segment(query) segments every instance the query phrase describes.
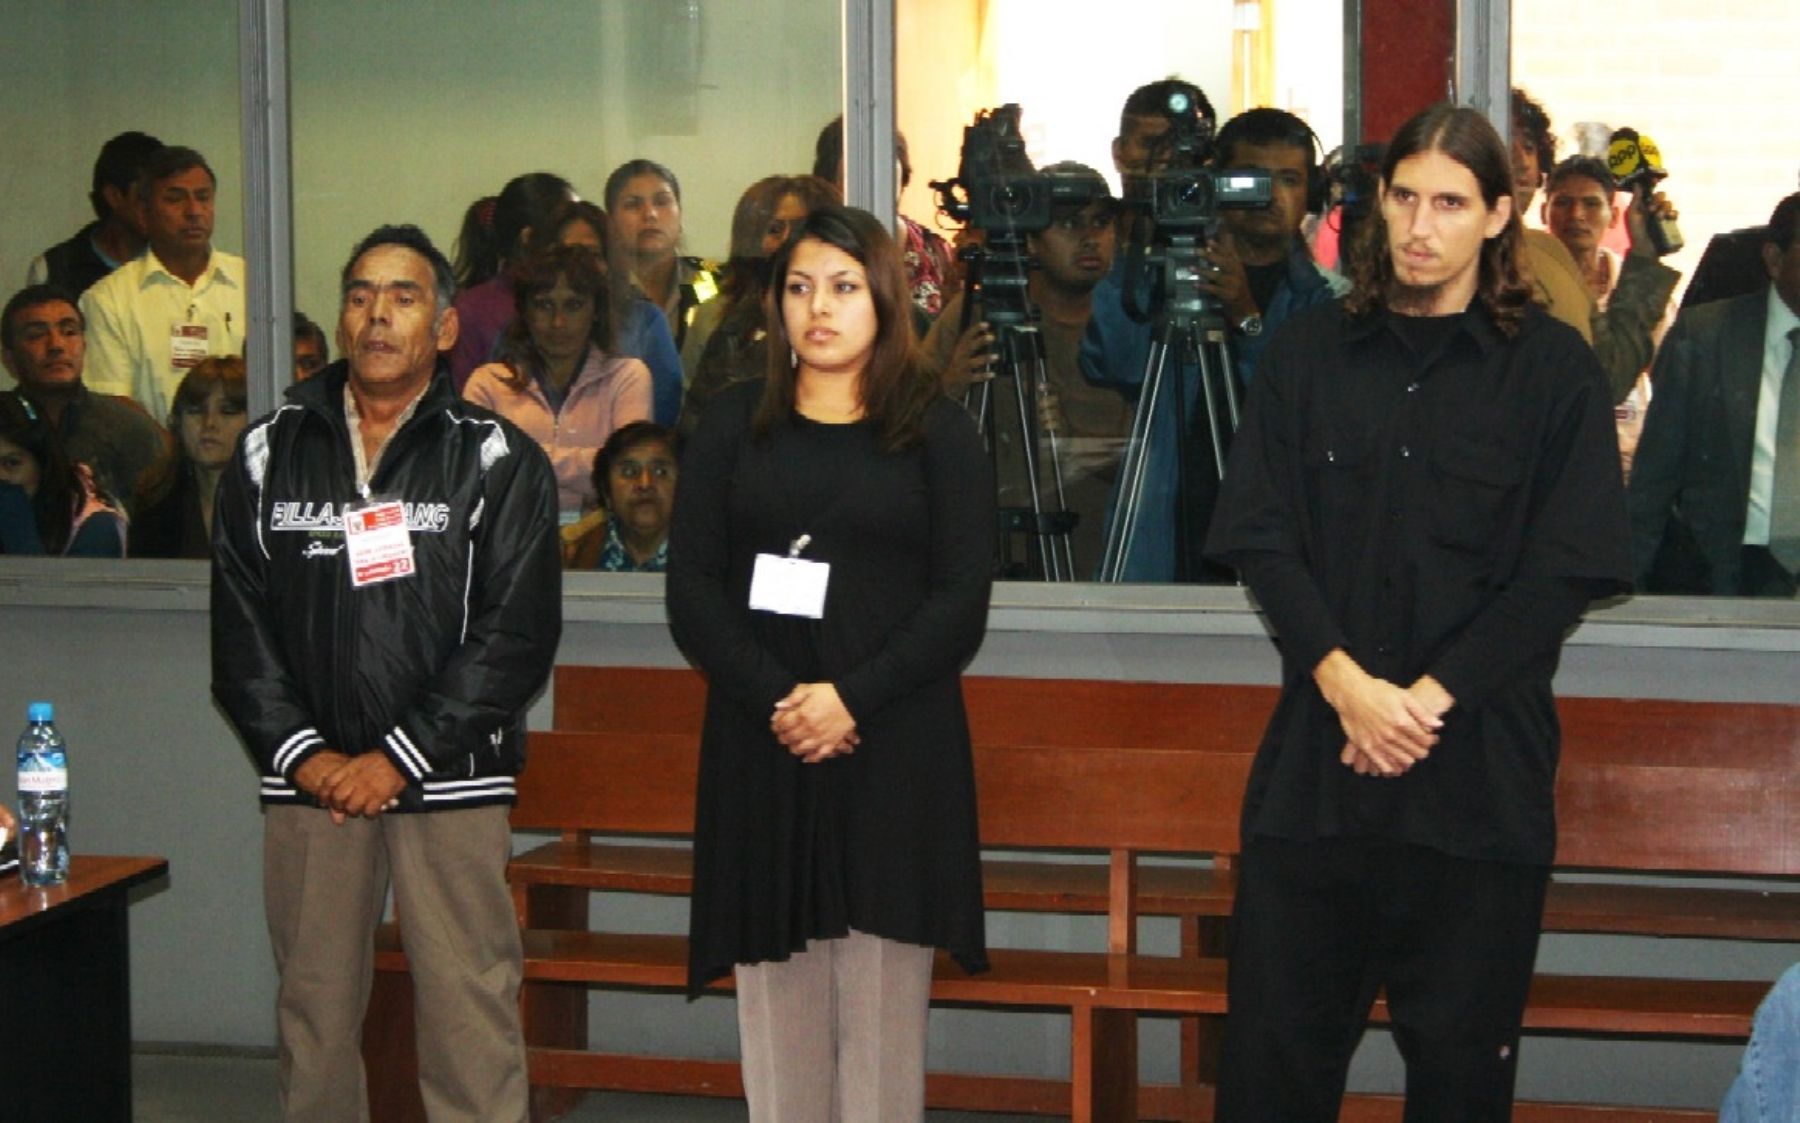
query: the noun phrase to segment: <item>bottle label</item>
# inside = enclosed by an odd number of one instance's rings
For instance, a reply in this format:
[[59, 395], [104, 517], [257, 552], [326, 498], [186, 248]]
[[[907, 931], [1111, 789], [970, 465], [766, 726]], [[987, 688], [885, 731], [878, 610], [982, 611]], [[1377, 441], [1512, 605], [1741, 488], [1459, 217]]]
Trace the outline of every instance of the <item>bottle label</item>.
[[58, 767], [21, 769], [18, 776], [18, 791], [22, 794], [36, 794], [59, 793], [67, 790], [67, 768]]

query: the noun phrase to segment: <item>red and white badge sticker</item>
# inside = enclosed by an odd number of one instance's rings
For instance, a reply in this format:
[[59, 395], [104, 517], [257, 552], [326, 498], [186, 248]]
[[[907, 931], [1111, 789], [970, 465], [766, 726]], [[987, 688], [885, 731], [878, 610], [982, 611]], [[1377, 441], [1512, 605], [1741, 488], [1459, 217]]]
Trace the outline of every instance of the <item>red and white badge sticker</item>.
[[177, 370], [189, 370], [209, 355], [208, 330], [204, 324], [185, 323], [172, 326], [170, 343], [171, 351], [171, 366]]
[[414, 571], [414, 555], [403, 506], [399, 501], [384, 501], [347, 509], [343, 516], [352, 585], [356, 588], [410, 576]]

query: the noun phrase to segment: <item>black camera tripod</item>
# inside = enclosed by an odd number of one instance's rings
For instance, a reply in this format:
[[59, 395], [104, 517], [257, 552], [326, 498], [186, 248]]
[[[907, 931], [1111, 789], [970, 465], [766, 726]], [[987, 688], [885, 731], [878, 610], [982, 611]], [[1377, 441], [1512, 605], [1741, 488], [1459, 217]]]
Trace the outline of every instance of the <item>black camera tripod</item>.
[[[997, 335], [997, 360], [992, 364], [990, 377], [970, 386], [964, 404], [974, 416], [994, 465], [996, 481], [1003, 481], [1002, 448], [993, 393], [995, 382], [1010, 383], [1019, 465], [1027, 485], [1028, 506], [1001, 506], [997, 572], [1002, 578], [1070, 581], [1077, 577], [1070, 535], [1079, 516], [1067, 509], [1058, 433], [1043, 424], [1039, 408], [1050, 396], [1044, 345], [1027, 287], [1028, 263], [1017, 236], [995, 235], [988, 247], [968, 246], [960, 254], [968, 268], [969, 284], [965, 289], [961, 330], [967, 332], [978, 290], [986, 319]], [[1049, 478], [1045, 481], [1039, 447], [1040, 438], [1048, 455]]]
[[[1173, 513], [1177, 580], [1191, 580], [1200, 572], [1201, 562], [1193, 553], [1193, 535], [1188, 523], [1190, 389], [1184, 374], [1190, 366], [1199, 373], [1191, 396], [1204, 412], [1211, 451], [1212, 485], [1224, 479], [1226, 445], [1239, 423], [1238, 387], [1224, 319], [1217, 301], [1200, 290], [1202, 272], [1212, 268], [1201, 253], [1202, 237], [1198, 231], [1165, 233], [1163, 247], [1155, 259], [1161, 269], [1154, 333], [1147, 357], [1129, 441], [1120, 467], [1119, 483], [1098, 575], [1099, 581], [1122, 582], [1144, 512], [1143, 501], [1151, 440], [1160, 411], [1173, 409], [1176, 473]], [[1142, 275], [1141, 250], [1128, 265], [1124, 295], [1128, 312], [1136, 319], [1144, 318], [1142, 309], [1135, 307], [1135, 279]]]

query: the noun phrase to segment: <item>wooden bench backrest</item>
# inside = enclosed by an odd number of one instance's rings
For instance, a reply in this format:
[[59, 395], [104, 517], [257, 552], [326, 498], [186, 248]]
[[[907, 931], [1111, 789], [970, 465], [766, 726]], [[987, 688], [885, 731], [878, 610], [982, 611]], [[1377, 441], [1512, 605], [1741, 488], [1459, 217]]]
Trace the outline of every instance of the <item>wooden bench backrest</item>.
[[[1277, 692], [1268, 686], [1165, 684], [969, 676], [964, 683], [976, 753], [984, 842], [997, 846], [1119, 847], [1206, 852], [1235, 851], [1237, 800]], [[1559, 699], [1564, 751], [1557, 784], [1560, 866], [1574, 868], [1800, 876], [1800, 705], [1582, 698]], [[697, 738], [705, 690], [703, 678], [689, 669], [557, 667], [556, 728]], [[1049, 831], [1072, 841], [1045, 841], [1039, 823], [1061, 817]], [[1023, 754], [1040, 750], [1025, 778]], [[1171, 758], [1197, 753], [1209, 759], [1196, 763]]]
[[[975, 752], [980, 826], [984, 844], [1020, 848], [1114, 849], [1204, 852], [1235, 849], [1236, 820], [1249, 760], [1248, 755], [1137, 748], [1103, 750], [1034, 746], [984, 746]], [[531, 733], [527, 764], [511, 819], [516, 829], [683, 835], [692, 832], [698, 749], [693, 736], [676, 734], [553, 731]]]
[[1558, 706], [1563, 732], [1563, 755], [1557, 783], [1559, 838], [1557, 865], [1565, 867], [1800, 876], [1800, 705], [1602, 699], [1585, 697], [1560, 699]]
[[[1106, 745], [1253, 753], [1279, 693], [1271, 686], [1157, 683], [966, 676], [963, 688], [973, 737], [977, 744], [1056, 745], [1078, 748]], [[555, 669], [554, 728], [561, 730], [672, 732], [699, 731], [705, 698], [705, 678], [689, 668], [559, 666]]]
[[691, 733], [587, 732], [533, 731], [528, 738], [526, 767], [518, 782], [518, 797], [511, 813], [512, 827], [519, 830], [594, 831], [623, 834], [684, 835], [692, 834], [698, 759], [698, 737]]

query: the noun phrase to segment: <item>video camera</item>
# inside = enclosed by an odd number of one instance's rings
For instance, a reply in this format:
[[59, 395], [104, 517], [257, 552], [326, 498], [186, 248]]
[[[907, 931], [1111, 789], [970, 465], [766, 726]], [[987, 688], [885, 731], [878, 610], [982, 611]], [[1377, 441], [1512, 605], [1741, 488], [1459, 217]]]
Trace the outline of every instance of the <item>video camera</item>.
[[1212, 125], [1199, 117], [1190, 95], [1177, 89], [1168, 96], [1165, 112], [1171, 127], [1158, 141], [1158, 146], [1168, 150], [1168, 161], [1161, 170], [1126, 177], [1124, 204], [1148, 216], [1159, 230], [1169, 234], [1207, 232], [1216, 224], [1223, 209], [1255, 209], [1269, 206], [1272, 201], [1272, 181], [1267, 171], [1218, 171], [1205, 166], [1212, 155]]
[[1020, 129], [1021, 107], [1014, 102], [990, 110], [978, 111], [972, 124], [965, 127], [957, 178], [928, 183], [938, 194], [941, 211], [990, 235], [1036, 233], [1050, 228], [1053, 207], [1082, 207], [1106, 196], [1101, 186], [1082, 180], [1036, 172], [1026, 152]]

